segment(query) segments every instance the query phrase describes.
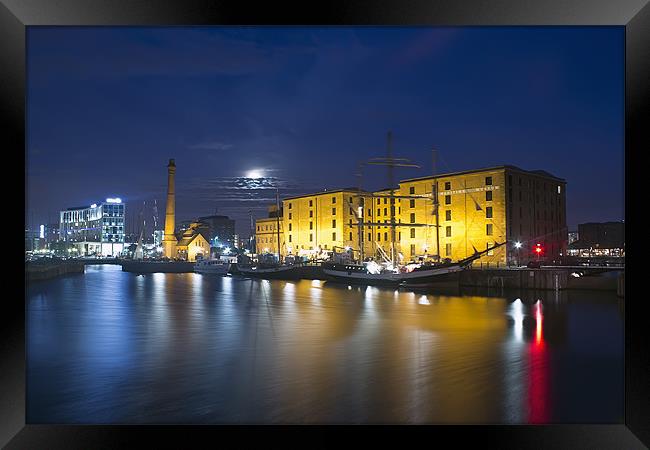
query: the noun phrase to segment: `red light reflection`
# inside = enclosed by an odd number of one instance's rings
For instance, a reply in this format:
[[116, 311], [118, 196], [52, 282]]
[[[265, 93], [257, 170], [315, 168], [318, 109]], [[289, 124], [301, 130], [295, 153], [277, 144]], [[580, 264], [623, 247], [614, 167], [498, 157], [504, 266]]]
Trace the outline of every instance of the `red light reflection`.
[[548, 423], [549, 419], [549, 415], [548, 369], [548, 363], [543, 335], [543, 323], [542, 306], [539, 300], [535, 305], [536, 330], [535, 341], [529, 345], [529, 366], [528, 401], [529, 423]]

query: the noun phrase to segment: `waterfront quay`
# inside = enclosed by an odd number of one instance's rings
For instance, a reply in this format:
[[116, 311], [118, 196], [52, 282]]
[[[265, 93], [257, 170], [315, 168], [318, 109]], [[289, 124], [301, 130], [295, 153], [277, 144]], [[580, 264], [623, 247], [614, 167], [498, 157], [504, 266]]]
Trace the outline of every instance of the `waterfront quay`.
[[42, 260], [28, 261], [25, 264], [25, 273], [26, 281], [28, 282], [44, 280], [68, 274], [83, 274], [85, 267], [83, 262], [75, 260], [41, 259]]
[[59, 277], [28, 285], [26, 301], [27, 363], [27, 421], [34, 423], [231, 423], [319, 424], [326, 423], [402, 423], [406, 424], [463, 423], [611, 423], [623, 421], [623, 331], [624, 303], [611, 291], [562, 290], [554, 291], [473, 288], [409, 290], [368, 286], [352, 286], [320, 280], [269, 280], [230, 276], [210, 276], [194, 273], [157, 273], [142, 275], [122, 271], [117, 265], [87, 265], [84, 277]]

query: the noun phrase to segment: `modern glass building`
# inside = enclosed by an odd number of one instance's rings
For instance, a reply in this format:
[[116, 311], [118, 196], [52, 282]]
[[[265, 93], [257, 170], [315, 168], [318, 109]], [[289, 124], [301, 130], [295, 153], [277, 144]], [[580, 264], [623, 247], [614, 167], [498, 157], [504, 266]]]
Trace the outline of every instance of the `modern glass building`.
[[107, 198], [105, 202], [85, 206], [69, 208], [60, 212], [60, 234], [61, 240], [71, 244], [70, 252], [82, 256], [119, 256], [124, 249], [125, 205], [120, 198]]

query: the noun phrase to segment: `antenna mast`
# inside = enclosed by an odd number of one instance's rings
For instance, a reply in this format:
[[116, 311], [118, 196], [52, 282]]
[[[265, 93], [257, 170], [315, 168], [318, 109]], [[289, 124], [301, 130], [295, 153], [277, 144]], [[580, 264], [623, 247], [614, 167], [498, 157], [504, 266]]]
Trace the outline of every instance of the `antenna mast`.
[[[434, 180], [432, 187], [433, 204], [434, 206], [436, 237], [436, 247], [437, 259], [440, 260], [440, 251], [439, 228], [439, 210], [438, 181], [436, 177]], [[432, 150], [432, 175], [435, 177], [436, 175], [436, 167], [437, 151], [434, 147]]]
[[277, 231], [277, 240], [278, 258], [278, 262], [281, 263], [280, 239], [280, 216], [279, 195], [279, 189], [276, 185], [276, 219], [277, 227], [276, 225]]

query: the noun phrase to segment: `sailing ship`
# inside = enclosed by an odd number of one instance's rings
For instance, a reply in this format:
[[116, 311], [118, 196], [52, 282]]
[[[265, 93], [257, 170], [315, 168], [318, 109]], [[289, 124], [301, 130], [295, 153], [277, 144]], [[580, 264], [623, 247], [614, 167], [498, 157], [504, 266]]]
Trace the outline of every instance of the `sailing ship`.
[[277, 256], [272, 254], [263, 254], [258, 256], [257, 262], [246, 264], [237, 264], [237, 272], [242, 275], [259, 278], [270, 279], [300, 279], [300, 264], [298, 264], [293, 256], [286, 256], [283, 261], [281, 253], [280, 226], [280, 218], [279, 191], [276, 187], [276, 208], [277, 248]]
[[438, 263], [412, 264], [404, 265], [380, 264], [373, 260], [360, 263], [343, 259], [323, 263], [322, 268], [323, 273], [334, 280], [352, 283], [393, 286], [416, 284], [424, 284], [435, 281], [440, 276], [464, 270], [484, 254], [493, 250], [505, 244], [500, 242], [480, 252], [476, 251], [473, 255], [455, 262], [449, 260]]
[[[439, 253], [435, 255], [435, 261], [418, 263], [402, 264], [397, 257], [395, 231], [397, 227], [434, 227], [436, 232], [436, 249], [440, 248], [437, 187], [435, 183], [430, 194], [433, 201], [433, 214], [435, 218], [435, 224], [395, 223], [395, 198], [414, 199], [428, 198], [428, 195], [396, 195], [393, 180], [393, 168], [398, 167], [420, 168], [405, 158], [393, 158], [392, 153], [392, 134], [388, 131], [387, 158], [373, 158], [365, 164], [388, 166], [389, 188], [377, 194], [358, 194], [368, 198], [386, 197], [390, 199], [391, 210], [389, 223], [373, 222], [364, 222], [361, 214], [357, 215], [359, 230], [359, 259], [354, 258], [355, 250], [348, 248], [343, 252], [333, 254], [331, 260], [322, 264], [321, 268], [324, 274], [330, 279], [343, 282], [393, 286], [413, 284], [425, 284], [439, 279], [440, 276], [464, 270], [483, 255], [505, 244], [505, 242], [498, 243], [480, 252], [475, 249], [473, 254], [454, 262], [449, 259], [441, 260]], [[369, 261], [364, 260], [363, 226], [374, 227], [390, 227], [390, 255], [378, 245], [374, 251], [381, 257], [377, 260], [373, 259]], [[433, 155], [435, 174], [435, 149]], [[387, 191], [388, 195], [383, 194]]]

